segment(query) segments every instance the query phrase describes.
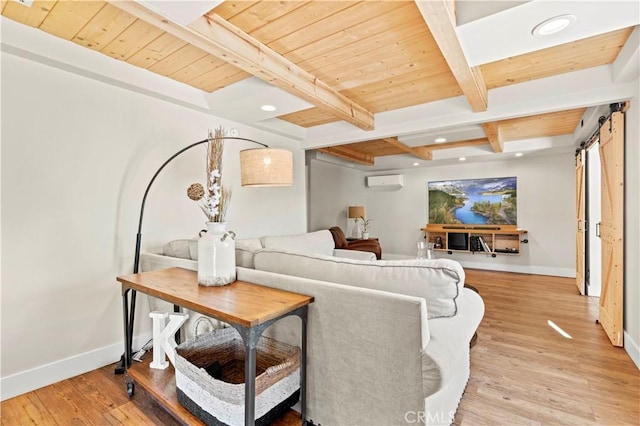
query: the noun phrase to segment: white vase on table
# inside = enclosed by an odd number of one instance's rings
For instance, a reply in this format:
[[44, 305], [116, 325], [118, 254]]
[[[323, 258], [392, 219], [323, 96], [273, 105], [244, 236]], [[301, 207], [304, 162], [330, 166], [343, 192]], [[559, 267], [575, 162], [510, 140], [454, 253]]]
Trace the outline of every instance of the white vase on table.
[[236, 280], [235, 249], [235, 233], [232, 231], [227, 231], [227, 222], [207, 222], [207, 232], [203, 232], [198, 242], [198, 284], [205, 286], [221, 286], [229, 284]]

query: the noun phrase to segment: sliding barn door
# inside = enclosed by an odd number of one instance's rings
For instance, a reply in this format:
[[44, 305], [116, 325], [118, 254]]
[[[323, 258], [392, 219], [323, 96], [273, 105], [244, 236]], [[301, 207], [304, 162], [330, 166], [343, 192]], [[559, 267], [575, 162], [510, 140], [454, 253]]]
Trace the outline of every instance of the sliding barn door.
[[613, 112], [609, 118], [600, 128], [601, 186], [601, 193], [602, 213], [599, 234], [601, 238], [602, 260], [602, 288], [600, 301], [599, 320], [603, 328], [614, 346], [623, 346], [623, 283], [624, 215], [624, 114], [620, 112]]
[[581, 295], [585, 294], [585, 232], [585, 195], [584, 150], [580, 150], [576, 157], [575, 179], [576, 187], [576, 276], [576, 284]]

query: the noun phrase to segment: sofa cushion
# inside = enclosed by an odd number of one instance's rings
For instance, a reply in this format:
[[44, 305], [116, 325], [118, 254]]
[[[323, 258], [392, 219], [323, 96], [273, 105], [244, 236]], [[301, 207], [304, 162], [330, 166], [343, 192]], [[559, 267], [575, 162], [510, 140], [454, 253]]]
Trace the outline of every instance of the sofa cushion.
[[326, 281], [420, 297], [426, 299], [428, 318], [450, 317], [457, 314], [457, 301], [462, 298], [462, 291], [464, 284], [464, 271], [459, 263], [448, 259], [421, 259], [386, 261], [366, 261], [290, 252], [266, 248], [257, 252], [254, 257], [255, 269], [313, 279]]
[[346, 258], [358, 260], [366, 260], [375, 261], [377, 256], [374, 253], [370, 252], [356, 250], [340, 249], [334, 249], [333, 256], [342, 258]]
[[189, 249], [190, 259], [193, 260], [198, 260], [198, 244], [199, 238], [193, 238], [189, 240]]
[[318, 254], [332, 257], [334, 248], [334, 241], [329, 230], [322, 230], [313, 232], [295, 235], [277, 236], [266, 236], [260, 238], [262, 247], [300, 253]]
[[[198, 260], [198, 238], [194, 239], [183, 239], [171, 241], [163, 246], [162, 254], [166, 256], [175, 257], [185, 259]], [[235, 241], [235, 246], [236, 266], [240, 266], [250, 268], [254, 268], [253, 257], [256, 251], [262, 248], [261, 241], [257, 238], [251, 239], [240, 239]]]
[[254, 256], [256, 252], [262, 248], [261, 242], [257, 237], [252, 239], [239, 239], [235, 241], [235, 246], [236, 266], [241, 267], [249, 268], [254, 269]]
[[190, 248], [189, 246], [190, 240], [186, 239], [180, 239], [171, 241], [163, 246], [162, 250], [162, 254], [166, 256], [181, 258], [186, 259], [191, 259]]

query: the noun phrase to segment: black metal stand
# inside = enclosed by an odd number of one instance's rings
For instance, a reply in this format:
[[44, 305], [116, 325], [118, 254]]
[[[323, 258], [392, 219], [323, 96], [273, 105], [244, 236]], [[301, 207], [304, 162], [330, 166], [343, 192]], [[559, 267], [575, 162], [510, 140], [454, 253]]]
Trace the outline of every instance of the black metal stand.
[[276, 321], [291, 315], [299, 316], [302, 321], [301, 356], [300, 365], [300, 390], [301, 418], [305, 420], [306, 412], [306, 358], [307, 320], [308, 306], [305, 305], [283, 316], [272, 319], [255, 327], [246, 327], [235, 324], [229, 324], [238, 331], [242, 338], [245, 346], [245, 426], [253, 426], [255, 422], [255, 383], [257, 344], [263, 332]]

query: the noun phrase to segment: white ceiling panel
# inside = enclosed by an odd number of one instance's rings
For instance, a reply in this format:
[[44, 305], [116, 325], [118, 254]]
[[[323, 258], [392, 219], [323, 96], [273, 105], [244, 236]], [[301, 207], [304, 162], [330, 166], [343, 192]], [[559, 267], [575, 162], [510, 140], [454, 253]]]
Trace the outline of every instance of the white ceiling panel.
[[[516, 6], [457, 27], [457, 32], [467, 60], [471, 66], [480, 65], [515, 56], [636, 25], [640, 24], [640, 4], [637, 0], [600, 2], [590, 1], [552, 1], [536, 0]], [[543, 37], [535, 37], [530, 33], [536, 25], [550, 18], [564, 14], [574, 14], [577, 19], [575, 23], [562, 32]]]

